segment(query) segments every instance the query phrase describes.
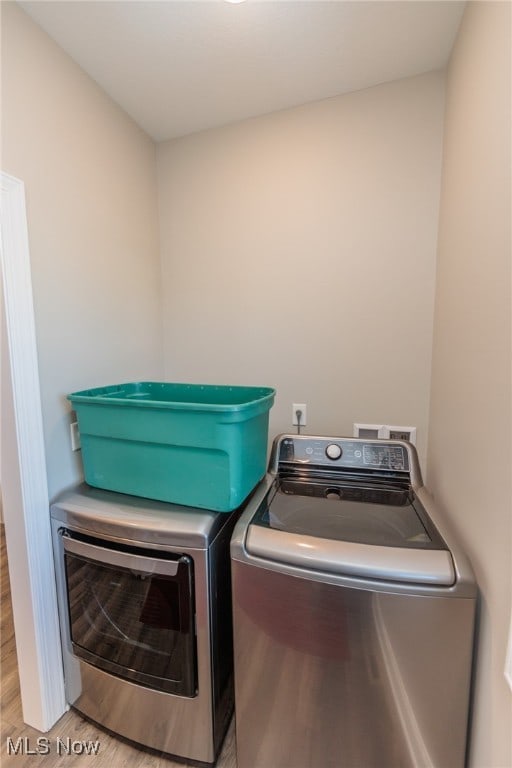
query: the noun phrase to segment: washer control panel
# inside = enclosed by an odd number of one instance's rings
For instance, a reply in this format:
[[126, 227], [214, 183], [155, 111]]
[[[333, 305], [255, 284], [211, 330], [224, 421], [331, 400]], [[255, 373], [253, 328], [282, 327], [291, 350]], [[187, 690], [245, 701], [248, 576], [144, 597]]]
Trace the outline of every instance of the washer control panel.
[[346, 438], [313, 437], [305, 436], [285, 436], [282, 440], [279, 447], [279, 462], [295, 463], [299, 465], [312, 465], [329, 467], [377, 469], [408, 472], [410, 468], [407, 447], [401, 444], [383, 441], [370, 441], [352, 440]]

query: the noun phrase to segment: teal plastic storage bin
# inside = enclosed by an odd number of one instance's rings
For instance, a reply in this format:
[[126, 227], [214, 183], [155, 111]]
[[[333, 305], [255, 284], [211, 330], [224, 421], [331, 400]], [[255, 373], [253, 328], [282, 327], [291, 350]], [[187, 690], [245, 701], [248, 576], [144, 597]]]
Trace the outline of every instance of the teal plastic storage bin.
[[269, 411], [274, 401], [275, 389], [264, 387], [229, 386], [150, 382], [140, 382], [110, 386], [78, 392], [68, 395], [77, 415], [81, 444], [85, 481], [95, 487], [152, 499], [225, 512], [237, 509], [265, 474], [267, 448]]

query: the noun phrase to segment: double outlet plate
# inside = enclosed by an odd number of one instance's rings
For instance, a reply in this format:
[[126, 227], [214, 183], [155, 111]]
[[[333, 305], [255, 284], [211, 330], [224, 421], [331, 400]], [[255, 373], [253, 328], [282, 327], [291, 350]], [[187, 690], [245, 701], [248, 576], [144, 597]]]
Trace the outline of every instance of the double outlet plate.
[[416, 445], [416, 427], [406, 426], [396, 426], [377, 424], [369, 424], [353, 423], [353, 436], [356, 437], [372, 439], [391, 439], [406, 440]]

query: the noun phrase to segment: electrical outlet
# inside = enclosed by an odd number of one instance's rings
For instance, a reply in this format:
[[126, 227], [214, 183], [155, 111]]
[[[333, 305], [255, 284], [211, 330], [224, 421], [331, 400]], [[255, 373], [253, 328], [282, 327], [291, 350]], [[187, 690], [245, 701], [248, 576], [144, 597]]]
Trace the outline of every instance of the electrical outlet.
[[400, 426], [388, 426], [387, 429], [389, 433], [389, 438], [399, 440], [405, 440], [410, 442], [415, 445], [416, 443], [416, 427]]
[[[303, 403], [292, 403], [292, 426], [306, 426], [307, 422], [307, 404]], [[299, 419], [299, 414], [300, 416], [300, 422]]]
[[72, 452], [77, 451], [81, 449], [80, 439], [80, 435], [78, 427], [78, 423], [79, 422], [75, 421], [70, 424], [71, 446]]

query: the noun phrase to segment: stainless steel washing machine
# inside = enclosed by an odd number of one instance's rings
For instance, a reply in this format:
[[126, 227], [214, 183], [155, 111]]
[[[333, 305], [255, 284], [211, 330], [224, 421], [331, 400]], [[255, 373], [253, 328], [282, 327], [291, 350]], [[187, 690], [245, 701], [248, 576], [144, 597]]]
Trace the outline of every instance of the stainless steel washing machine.
[[77, 710], [109, 730], [145, 747], [203, 763], [215, 762], [233, 710], [232, 624], [229, 543], [238, 512], [224, 514], [147, 500], [90, 488], [85, 484], [64, 493], [52, 504], [51, 510], [67, 701]]
[[275, 439], [267, 477], [235, 527], [231, 545], [234, 628], [237, 768], [460, 768], [465, 764], [472, 664], [476, 587], [471, 567], [423, 486], [415, 446], [401, 441], [283, 435]]

